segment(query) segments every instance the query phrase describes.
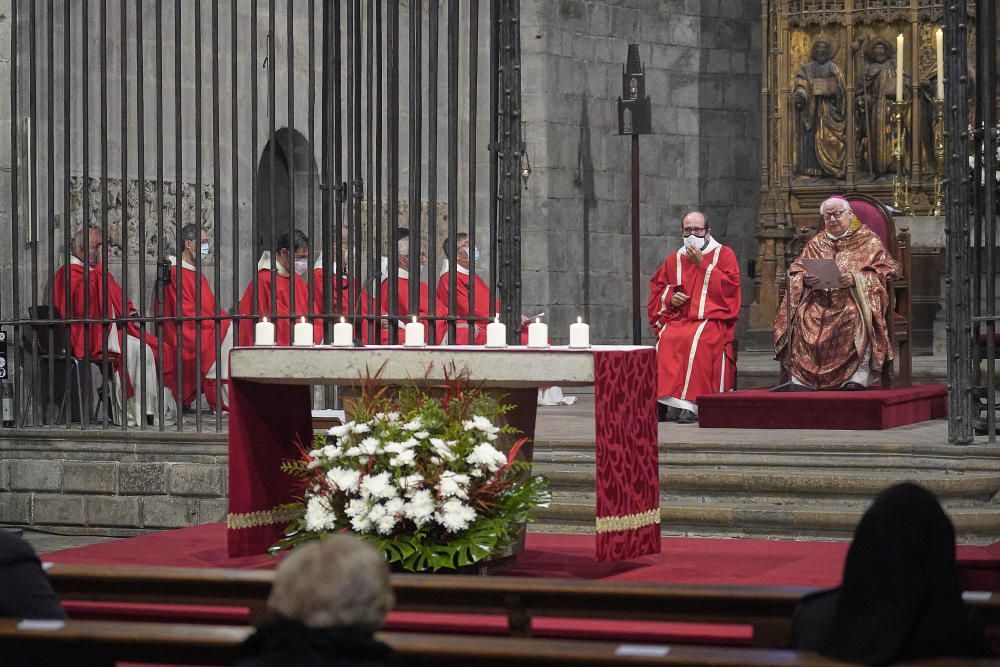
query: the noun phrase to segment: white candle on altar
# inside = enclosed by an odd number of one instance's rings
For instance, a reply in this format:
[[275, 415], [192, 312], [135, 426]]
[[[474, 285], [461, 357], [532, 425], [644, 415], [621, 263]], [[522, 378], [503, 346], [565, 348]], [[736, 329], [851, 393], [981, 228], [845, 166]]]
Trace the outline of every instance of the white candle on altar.
[[261, 346], [266, 345], [275, 345], [275, 327], [273, 323], [269, 322], [267, 318], [263, 316], [262, 320], [255, 325], [255, 345]]
[[487, 325], [486, 330], [486, 347], [499, 348], [506, 347], [506, 327], [499, 319], [499, 315], [495, 315], [495, 320]]
[[293, 339], [293, 345], [298, 346], [309, 346], [313, 345], [313, 325], [306, 321], [306, 317], [302, 317], [294, 326]]
[[577, 322], [570, 326], [569, 348], [587, 348], [590, 346], [589, 335], [589, 325], [582, 322], [582, 318], [578, 317]]
[[345, 318], [341, 317], [339, 322], [334, 324], [333, 331], [333, 346], [348, 347], [353, 346], [353, 327], [350, 323], [346, 322]]
[[937, 69], [936, 92], [936, 99], [944, 99], [944, 60], [943, 31], [939, 27], [936, 32], [936, 57]]
[[541, 322], [538, 318], [528, 326], [528, 347], [539, 348], [548, 347], [548, 340], [547, 325]]
[[423, 346], [425, 343], [424, 325], [417, 320], [417, 316], [413, 316], [412, 321], [405, 324], [405, 340], [404, 344], [407, 346]]
[[896, 101], [903, 101], [904, 60], [904, 37], [901, 32], [897, 37], [896, 62]]

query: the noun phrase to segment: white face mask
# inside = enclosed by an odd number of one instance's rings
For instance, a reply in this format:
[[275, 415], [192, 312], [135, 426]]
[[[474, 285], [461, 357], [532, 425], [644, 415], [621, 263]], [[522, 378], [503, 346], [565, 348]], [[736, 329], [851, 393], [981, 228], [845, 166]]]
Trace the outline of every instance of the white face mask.
[[703, 250], [707, 247], [711, 236], [707, 234], [704, 238], [701, 238], [693, 235], [683, 236], [683, 243], [685, 247], [690, 247]]
[[202, 242], [200, 248], [200, 253], [203, 260], [209, 256], [210, 247], [208, 242]]
[[295, 273], [300, 275], [305, 274], [308, 269], [308, 258], [301, 258], [294, 261], [294, 269]]

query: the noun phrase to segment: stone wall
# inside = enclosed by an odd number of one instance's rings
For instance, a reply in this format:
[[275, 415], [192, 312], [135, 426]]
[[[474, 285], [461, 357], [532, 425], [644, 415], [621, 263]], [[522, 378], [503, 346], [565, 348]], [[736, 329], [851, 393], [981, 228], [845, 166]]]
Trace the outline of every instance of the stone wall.
[[225, 520], [227, 508], [227, 448], [223, 436], [150, 432], [129, 434], [131, 442], [116, 441], [98, 432], [48, 432], [26, 433], [0, 438], [0, 524], [36, 526], [40, 528], [97, 535], [127, 535], [152, 529], [181, 527]]

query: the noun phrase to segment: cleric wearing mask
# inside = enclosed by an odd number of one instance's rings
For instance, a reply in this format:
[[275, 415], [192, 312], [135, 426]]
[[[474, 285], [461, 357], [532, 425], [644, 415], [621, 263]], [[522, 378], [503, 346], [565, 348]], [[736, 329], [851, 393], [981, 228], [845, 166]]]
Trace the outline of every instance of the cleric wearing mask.
[[651, 280], [647, 314], [656, 339], [658, 374], [657, 395], [663, 414], [668, 406], [679, 410], [677, 420], [680, 424], [697, 422], [697, 398], [702, 395], [732, 390], [735, 380], [734, 336], [741, 303], [739, 267], [734, 252], [713, 238], [707, 217], [702, 212], [692, 211], [685, 216], [682, 223], [683, 246], [668, 255]]

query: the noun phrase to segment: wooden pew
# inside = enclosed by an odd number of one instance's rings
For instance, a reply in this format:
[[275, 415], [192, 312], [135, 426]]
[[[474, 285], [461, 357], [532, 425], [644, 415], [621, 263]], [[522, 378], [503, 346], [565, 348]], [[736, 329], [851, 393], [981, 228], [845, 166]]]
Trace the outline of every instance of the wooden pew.
[[[803, 595], [815, 589], [802, 587], [700, 586], [621, 581], [439, 575], [396, 574], [391, 576], [398, 610], [449, 613], [505, 614], [511, 635], [530, 636], [533, 617], [601, 618], [752, 626], [755, 647], [784, 648], [789, 636], [794, 608]], [[47, 563], [47, 573], [60, 599], [249, 607], [251, 611], [250, 623], [257, 623], [263, 615], [274, 571], [198, 568], [120, 567]], [[1000, 637], [1000, 593], [967, 593], [967, 601], [976, 611], [991, 638]]]
[[[479, 667], [577, 665], [661, 665], [701, 667], [784, 665], [795, 667], [831, 667], [840, 663], [811, 653], [777, 650], [719, 647], [632, 645], [607, 642], [501, 637], [473, 637], [435, 634], [382, 632], [377, 637], [391, 646], [406, 667], [475, 665]], [[70, 665], [90, 667], [109, 667], [120, 661], [209, 665], [230, 663], [235, 659], [239, 644], [253, 631], [247, 627], [146, 623], [115, 621], [67, 621], [58, 629], [19, 629], [17, 619], [0, 619], [0, 654], [9, 657], [25, 655], [42, 665]]]

